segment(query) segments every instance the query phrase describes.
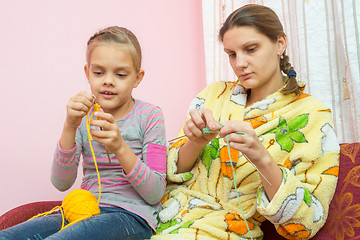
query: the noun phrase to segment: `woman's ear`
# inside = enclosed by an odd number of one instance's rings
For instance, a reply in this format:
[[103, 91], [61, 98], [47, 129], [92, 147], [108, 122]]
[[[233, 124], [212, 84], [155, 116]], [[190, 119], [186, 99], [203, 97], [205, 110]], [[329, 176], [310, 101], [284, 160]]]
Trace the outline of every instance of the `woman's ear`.
[[84, 67], [84, 71], [86, 76], [89, 82], [89, 70], [87, 64], [85, 64]]
[[280, 35], [279, 37], [278, 35], [277, 42], [277, 46], [278, 50], [277, 48], [278, 51], [276, 52], [280, 53], [284, 53], [286, 49], [287, 43], [287, 39], [285, 35]]
[[135, 88], [139, 85], [143, 78], [145, 73], [144, 70], [140, 70], [137, 74], [137, 76], [134, 84], [134, 88]]

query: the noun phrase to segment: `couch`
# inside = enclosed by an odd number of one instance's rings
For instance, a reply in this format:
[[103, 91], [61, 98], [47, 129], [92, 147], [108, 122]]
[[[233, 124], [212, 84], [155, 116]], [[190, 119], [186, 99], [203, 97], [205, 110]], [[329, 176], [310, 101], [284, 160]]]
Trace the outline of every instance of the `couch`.
[[[345, 240], [349, 239], [356, 240], [360, 240], [360, 143], [344, 143], [340, 145], [341, 149], [340, 154], [340, 164], [339, 179], [334, 197], [330, 205], [328, 218], [326, 223], [323, 228], [319, 231], [313, 239], [318, 240], [328, 240], [332, 239], [337, 240]], [[1, 216], [0, 217], [0, 230], [4, 229], [22, 222], [36, 215], [50, 210], [56, 206], [60, 206], [62, 201], [42, 201], [25, 204], [10, 210]], [[273, 239], [279, 240], [284, 239], [276, 233], [276, 231], [272, 224], [268, 222], [264, 222], [262, 228], [264, 231], [264, 240]]]

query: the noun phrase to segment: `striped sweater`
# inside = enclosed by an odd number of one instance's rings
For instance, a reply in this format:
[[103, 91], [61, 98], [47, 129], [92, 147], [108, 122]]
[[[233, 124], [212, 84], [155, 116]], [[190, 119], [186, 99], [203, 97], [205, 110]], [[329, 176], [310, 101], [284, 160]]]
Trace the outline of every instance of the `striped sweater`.
[[[160, 201], [164, 193], [166, 182], [165, 178], [166, 164], [166, 140], [163, 114], [160, 108], [151, 104], [135, 99], [135, 104], [131, 112], [122, 119], [118, 120], [117, 123], [123, 138], [137, 157], [137, 161], [132, 171], [128, 174], [125, 173], [115, 155], [110, 153], [111, 163], [109, 163], [104, 145], [93, 140], [92, 142], [101, 179], [101, 195], [100, 206], [110, 206], [121, 207], [130, 211], [144, 218], [154, 230], [157, 223], [157, 216], [160, 209]], [[85, 116], [77, 130], [75, 141], [77, 142], [71, 150], [63, 150], [58, 142], [53, 161], [51, 179], [54, 186], [58, 189], [63, 191], [69, 189], [74, 183], [77, 176], [77, 169], [80, 162], [80, 155], [82, 154], [82, 159], [83, 175], [81, 188], [89, 191], [98, 198], [99, 189], [97, 175], [93, 158], [91, 153], [85, 119]]]

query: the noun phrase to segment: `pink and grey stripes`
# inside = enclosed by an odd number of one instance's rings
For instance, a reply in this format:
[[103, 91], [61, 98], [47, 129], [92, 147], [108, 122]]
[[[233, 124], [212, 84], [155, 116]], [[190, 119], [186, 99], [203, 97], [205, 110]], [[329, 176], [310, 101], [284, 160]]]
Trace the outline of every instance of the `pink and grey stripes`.
[[[160, 201], [164, 193], [166, 184], [166, 140], [163, 114], [160, 108], [151, 104], [139, 100], [135, 100], [135, 104], [131, 112], [125, 117], [117, 121], [121, 135], [137, 157], [137, 161], [133, 169], [129, 174], [125, 174], [119, 162], [116, 158], [114, 154], [110, 153], [111, 163], [109, 163], [104, 146], [96, 141], [92, 142], [101, 179], [102, 193], [100, 205], [107, 206], [115, 206], [127, 209], [137, 214], [142, 217], [154, 228], [157, 223], [156, 217], [160, 207]], [[74, 183], [76, 178], [78, 166], [82, 155], [83, 179], [80, 187], [91, 192], [96, 196], [98, 195], [98, 181], [94, 162], [89, 145], [85, 122], [84, 118], [82, 122], [78, 128], [75, 140], [76, 144], [73, 149], [67, 150], [63, 150], [58, 143], [54, 157], [52, 171], [52, 181], [55, 187], [63, 191], [69, 189]]]

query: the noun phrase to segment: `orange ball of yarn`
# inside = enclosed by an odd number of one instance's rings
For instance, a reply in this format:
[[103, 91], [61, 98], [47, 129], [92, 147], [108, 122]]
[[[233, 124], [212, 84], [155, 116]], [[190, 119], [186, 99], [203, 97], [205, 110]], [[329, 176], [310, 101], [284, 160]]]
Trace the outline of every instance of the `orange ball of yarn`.
[[96, 197], [90, 192], [86, 190], [80, 189], [75, 189], [66, 196], [63, 201], [62, 204], [63, 209], [66, 220], [71, 223], [72, 222], [81, 220], [85, 218], [90, 217], [94, 215], [100, 214], [100, 211]]

